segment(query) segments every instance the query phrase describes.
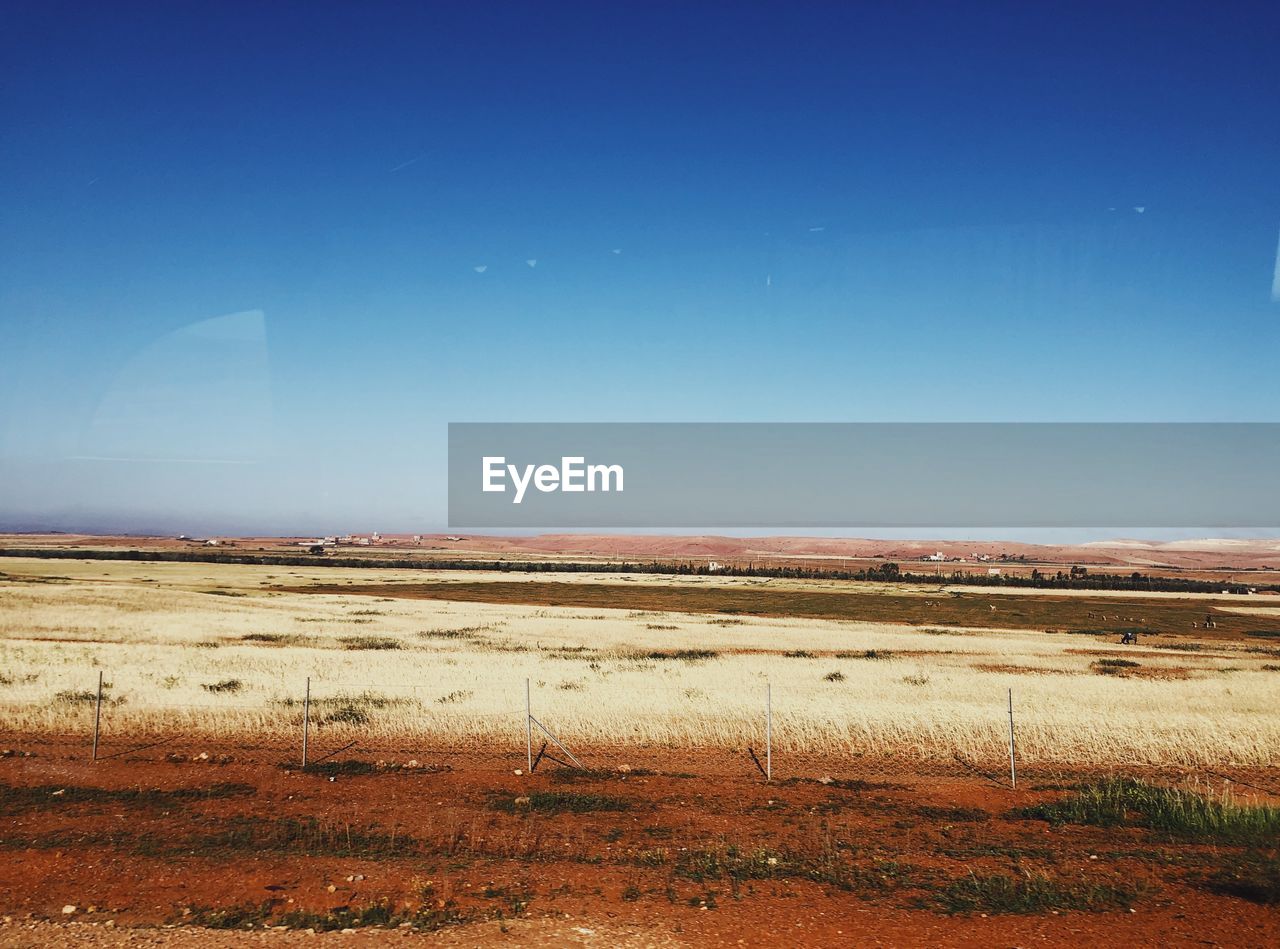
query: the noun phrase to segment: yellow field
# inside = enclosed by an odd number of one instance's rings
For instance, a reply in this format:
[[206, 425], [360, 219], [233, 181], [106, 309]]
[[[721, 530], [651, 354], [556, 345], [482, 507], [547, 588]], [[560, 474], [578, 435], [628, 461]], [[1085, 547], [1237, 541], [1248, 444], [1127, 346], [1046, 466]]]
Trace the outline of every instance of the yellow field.
[[[483, 580], [486, 574], [16, 559], [0, 562], [0, 622], [0, 728], [7, 742], [34, 735], [88, 735], [99, 668], [109, 684], [104, 722], [111, 736], [204, 738], [217, 743], [293, 740], [300, 727], [305, 679], [312, 677], [313, 733], [329, 744], [342, 739], [524, 750], [524, 679], [531, 679], [534, 714], [572, 745], [741, 748], [763, 742], [766, 682], [772, 687], [774, 753], [890, 759], [902, 767], [948, 761], [1000, 762], [1007, 753], [1007, 688], [1013, 688], [1021, 761], [1054, 766], [1280, 767], [1280, 658], [1268, 654], [1267, 642], [1206, 644], [1195, 652], [1146, 643], [1136, 649], [1089, 636], [992, 629], [927, 630], [884, 623], [720, 618], [703, 615], [503, 605], [279, 592], [268, 587], [308, 583]], [[617, 577], [543, 574], [539, 580], [603, 582]], [[680, 578], [680, 584], [748, 584], [760, 581]], [[1107, 659], [1125, 659], [1137, 666], [1098, 666]], [[664, 584], [667, 578], [646, 576], [627, 582]]]

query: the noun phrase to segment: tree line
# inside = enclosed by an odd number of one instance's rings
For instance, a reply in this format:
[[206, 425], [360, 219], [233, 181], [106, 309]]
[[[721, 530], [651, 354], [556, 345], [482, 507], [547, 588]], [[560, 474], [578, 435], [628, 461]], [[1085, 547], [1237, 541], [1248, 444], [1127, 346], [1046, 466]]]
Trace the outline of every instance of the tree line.
[[713, 568], [702, 562], [591, 562], [491, 560], [436, 558], [355, 557], [333, 556], [325, 552], [302, 554], [249, 553], [206, 550], [82, 550], [62, 548], [0, 548], [0, 556], [40, 558], [247, 565], [490, 571], [517, 573], [608, 573], [862, 581], [1048, 589], [1060, 589], [1247, 594], [1251, 588], [1280, 592], [1280, 585], [1253, 585], [1232, 581], [1150, 576], [1136, 571], [1128, 574], [1094, 573], [1080, 566], [1050, 574], [1034, 568], [1029, 575], [952, 573], [912, 573], [889, 561], [855, 570], [800, 566], [726, 565]]

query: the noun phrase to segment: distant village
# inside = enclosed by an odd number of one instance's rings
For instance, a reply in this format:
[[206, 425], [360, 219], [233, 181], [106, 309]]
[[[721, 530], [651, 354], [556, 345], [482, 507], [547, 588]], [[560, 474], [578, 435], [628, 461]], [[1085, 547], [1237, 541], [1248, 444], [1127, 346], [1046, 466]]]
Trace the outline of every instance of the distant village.
[[[385, 540], [380, 532], [374, 531], [368, 534], [329, 535], [317, 538], [291, 541], [291, 545], [314, 550], [340, 546], [370, 546], [382, 543], [393, 543], [399, 546], [408, 543], [421, 546], [423, 542], [423, 536], [418, 534], [413, 535], [407, 541], [399, 538]], [[177, 535], [176, 540], [211, 547], [227, 546], [232, 547], [237, 546], [238, 541], [222, 538], [203, 538], [184, 535]], [[443, 539], [448, 542], [456, 543], [464, 540], [462, 536], [450, 535]]]
[[[949, 556], [940, 551], [931, 554], [920, 557], [921, 562], [966, 564], [972, 562], [976, 563], [1005, 562], [1025, 562], [1027, 558], [1023, 556], [1012, 556], [1005, 554], [994, 556], [974, 552], [970, 557], [958, 556]], [[999, 567], [989, 567], [987, 573], [991, 576], [1000, 576], [1002, 571]]]

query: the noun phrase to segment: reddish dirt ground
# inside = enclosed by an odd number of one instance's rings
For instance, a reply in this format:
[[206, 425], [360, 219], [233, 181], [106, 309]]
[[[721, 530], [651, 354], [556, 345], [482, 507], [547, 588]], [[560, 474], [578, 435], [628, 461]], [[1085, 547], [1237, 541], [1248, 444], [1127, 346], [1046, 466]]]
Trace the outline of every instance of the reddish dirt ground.
[[[32, 746], [33, 755], [0, 758], [0, 945], [203, 945], [365, 942], [419, 938], [417, 932], [353, 926], [355, 933], [263, 932], [293, 912], [292, 926], [325, 925], [324, 914], [385, 904], [435, 928], [427, 937], [445, 945], [762, 945], [1024, 946], [1033, 944], [1258, 946], [1280, 944], [1280, 911], [1214, 890], [1204, 881], [1242, 855], [1233, 848], [1168, 840], [1141, 828], [1056, 827], [1015, 811], [1063, 796], [1063, 790], [1032, 784], [1015, 792], [973, 777], [890, 783], [793, 779], [766, 784], [747, 776], [693, 777], [698, 757], [668, 761], [662, 771], [567, 772], [546, 764], [533, 776], [515, 773], [522, 759], [442, 764], [424, 756], [416, 768], [353, 775], [351, 763], [318, 774], [287, 770], [267, 751], [221, 764], [123, 757], [92, 763], [70, 743]], [[1095, 904], [1091, 909], [991, 905], [957, 906], [947, 901], [974, 879], [1048, 880], [1058, 895]], [[224, 909], [263, 908], [252, 935], [199, 928]]]

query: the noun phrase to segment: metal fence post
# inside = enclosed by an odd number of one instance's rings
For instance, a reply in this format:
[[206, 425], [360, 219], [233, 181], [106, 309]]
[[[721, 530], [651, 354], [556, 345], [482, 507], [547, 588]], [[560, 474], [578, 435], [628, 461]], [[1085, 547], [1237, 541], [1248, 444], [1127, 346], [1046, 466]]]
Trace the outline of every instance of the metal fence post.
[[103, 696], [103, 672], [99, 670], [96, 699], [94, 729], [93, 738], [92, 760], [96, 761], [98, 758], [100, 731], [100, 725]]
[[766, 778], [767, 782], [771, 781], [771, 755], [772, 733], [772, 715], [771, 692], [771, 683], [767, 683], [766, 687], [767, 691], [766, 704], [767, 704], [766, 731]]
[[526, 737], [528, 774], [532, 774], [533, 767], [532, 744], [532, 723], [530, 689], [530, 679], [526, 677]]
[[310, 677], [307, 677], [304, 701], [303, 729], [302, 750], [302, 769], [307, 768], [308, 753], [309, 725], [310, 685]]
[[1012, 700], [1012, 689], [1009, 687], [1008, 695], [1009, 737], [1009, 748], [1011, 783], [1011, 787], [1016, 789], [1016, 780], [1015, 741], [1014, 718]]

